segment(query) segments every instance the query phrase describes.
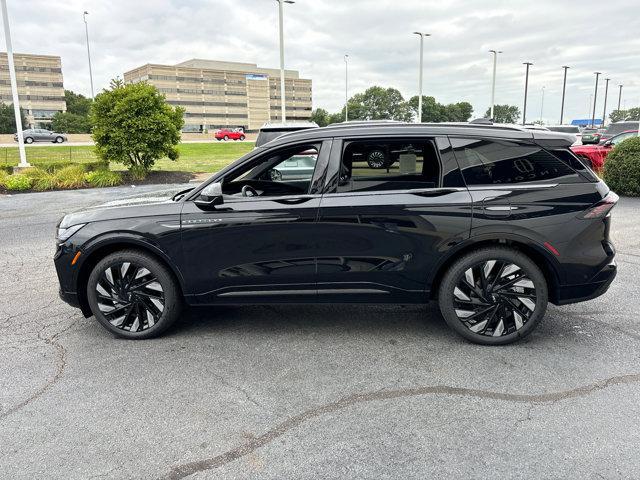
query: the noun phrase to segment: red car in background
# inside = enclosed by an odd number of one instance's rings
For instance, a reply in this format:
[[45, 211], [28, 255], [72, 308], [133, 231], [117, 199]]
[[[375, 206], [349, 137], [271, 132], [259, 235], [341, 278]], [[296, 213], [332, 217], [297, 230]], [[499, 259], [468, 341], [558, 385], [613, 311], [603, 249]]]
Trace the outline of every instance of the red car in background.
[[638, 130], [630, 130], [619, 134], [604, 142], [597, 145], [575, 145], [570, 147], [574, 154], [575, 154], [588, 162], [587, 163], [594, 171], [598, 171], [602, 169], [605, 160], [610, 151], [615, 147], [615, 145], [627, 139], [638, 135]]
[[239, 129], [221, 129], [215, 132], [215, 136], [216, 140], [220, 141], [222, 140], [226, 141], [231, 139], [232, 140], [236, 140], [245, 141], [245, 136], [244, 131]]

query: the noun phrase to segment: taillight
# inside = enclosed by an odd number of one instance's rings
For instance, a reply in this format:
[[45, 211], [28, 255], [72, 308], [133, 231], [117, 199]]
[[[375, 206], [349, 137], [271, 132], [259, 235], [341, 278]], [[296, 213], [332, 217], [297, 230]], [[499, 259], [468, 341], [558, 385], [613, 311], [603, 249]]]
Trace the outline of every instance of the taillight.
[[616, 204], [619, 198], [619, 196], [613, 192], [611, 190], [604, 199], [590, 207], [579, 215], [578, 218], [583, 219], [593, 219], [604, 218]]

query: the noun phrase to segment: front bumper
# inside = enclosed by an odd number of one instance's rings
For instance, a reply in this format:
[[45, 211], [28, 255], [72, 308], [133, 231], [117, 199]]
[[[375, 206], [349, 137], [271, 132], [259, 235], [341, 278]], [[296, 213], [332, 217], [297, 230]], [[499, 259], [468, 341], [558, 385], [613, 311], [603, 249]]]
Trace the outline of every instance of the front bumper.
[[77, 308], [81, 308], [77, 293], [73, 292], [66, 292], [61, 289], [60, 287], [59, 292], [59, 296], [63, 301], [71, 306]]
[[596, 275], [595, 275], [591, 282], [586, 284], [563, 286], [558, 288], [555, 301], [553, 303], [557, 305], [564, 305], [586, 301], [599, 297], [605, 293], [615, 278], [617, 273], [617, 267], [616, 263], [613, 259]]

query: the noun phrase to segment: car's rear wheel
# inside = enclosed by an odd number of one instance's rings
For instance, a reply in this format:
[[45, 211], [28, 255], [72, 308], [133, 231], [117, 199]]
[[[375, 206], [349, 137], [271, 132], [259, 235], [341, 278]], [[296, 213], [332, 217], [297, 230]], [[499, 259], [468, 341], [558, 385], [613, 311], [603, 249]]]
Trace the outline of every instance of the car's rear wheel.
[[462, 257], [451, 266], [442, 279], [439, 292], [439, 304], [444, 319], [453, 330], [472, 342], [487, 345], [501, 345], [511, 343], [531, 333], [544, 317], [548, 301], [548, 293], [546, 280], [539, 267], [527, 256], [518, 250], [502, 247], [492, 247], [474, 251]]
[[245, 136], [243, 135], [242, 135], [239, 137], [240, 141], [244, 141], [245, 140]]
[[376, 169], [380, 169], [385, 167], [387, 160], [386, 153], [381, 149], [375, 149], [368, 152], [367, 157], [367, 163], [371, 168]]
[[230, 138], [226, 135], [223, 137], [224, 141], [228, 141], [229, 139]]
[[26, 137], [24, 140], [25, 143], [30, 144], [34, 142], [32, 141], [34, 141], [32, 137]]
[[179, 318], [182, 306], [182, 298], [176, 280], [167, 267], [153, 257], [135, 250], [125, 250], [108, 255], [96, 264], [89, 277], [87, 288], [87, 296], [90, 307], [95, 317], [107, 330], [120, 337], [131, 339], [142, 339], [154, 337], [162, 333]]

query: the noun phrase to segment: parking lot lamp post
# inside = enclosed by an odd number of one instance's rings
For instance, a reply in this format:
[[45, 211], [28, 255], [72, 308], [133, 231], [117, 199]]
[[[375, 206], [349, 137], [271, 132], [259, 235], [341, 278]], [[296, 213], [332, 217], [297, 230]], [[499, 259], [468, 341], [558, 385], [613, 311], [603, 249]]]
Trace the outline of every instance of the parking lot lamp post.
[[566, 86], [567, 74], [567, 70], [571, 67], [567, 66], [563, 66], [564, 72], [563, 88], [562, 93], [561, 107], [560, 120], [559, 124], [562, 125], [563, 123], [564, 112], [565, 98]]
[[283, 4], [286, 3], [291, 4], [296, 3], [292, 0], [276, 0], [279, 5], [279, 37], [280, 59], [280, 76], [281, 98], [281, 117], [282, 123], [286, 123], [285, 95], [285, 91], [284, 50], [283, 16]]
[[525, 83], [524, 101], [523, 112], [523, 116], [522, 125], [526, 125], [526, 116], [527, 102], [528, 88], [529, 70], [533, 63], [529, 62], [522, 63], [526, 66]]
[[30, 166], [26, 159], [23, 134], [23, 129], [20, 110], [19, 99], [15, 69], [10, 30], [6, 0], [1, 0], [3, 22], [6, 45], [12, 96], [19, 150], [20, 161], [19, 168], [25, 168]]
[[601, 72], [593, 72], [596, 76], [595, 88], [593, 102], [592, 119], [591, 126], [595, 128], [595, 120], [597, 100], [598, 85], [599, 75], [601, 75]]
[[94, 99], [94, 89], [92, 73], [92, 67], [91, 62], [90, 51], [88, 31], [88, 23], [86, 17], [89, 12], [85, 10], [83, 14], [83, 18], [85, 25], [85, 29], [86, 43], [88, 59], [89, 71], [90, 78], [91, 94], [92, 99]]
[[497, 57], [499, 53], [502, 53], [502, 51], [491, 50], [488, 52], [493, 53], [493, 66], [492, 87], [491, 94], [490, 117], [492, 121], [494, 118], [495, 94], [496, 79], [497, 61]]
[[622, 90], [623, 86], [622, 84], [619, 84], [619, 95], [617, 109], [619, 112], [621, 108], [621, 106]]
[[423, 77], [423, 56], [424, 36], [430, 36], [431, 34], [417, 31], [413, 33], [420, 37], [420, 45], [419, 68], [419, 78], [418, 99], [418, 103], [417, 122], [420, 123], [422, 122], [422, 99]]
[[540, 117], [539, 119], [541, 125], [543, 122], [543, 113], [544, 105], [545, 91], [546, 87], [544, 85], [542, 88], [541, 104], [540, 113]]
[[345, 69], [345, 122], [349, 121], [348, 120], [348, 61], [349, 55], [345, 53], [344, 57]]
[[608, 86], [611, 79], [606, 77], [605, 82], [605, 91], [604, 104], [602, 122], [602, 123], [603, 128], [606, 121], [607, 100], [608, 98]]

